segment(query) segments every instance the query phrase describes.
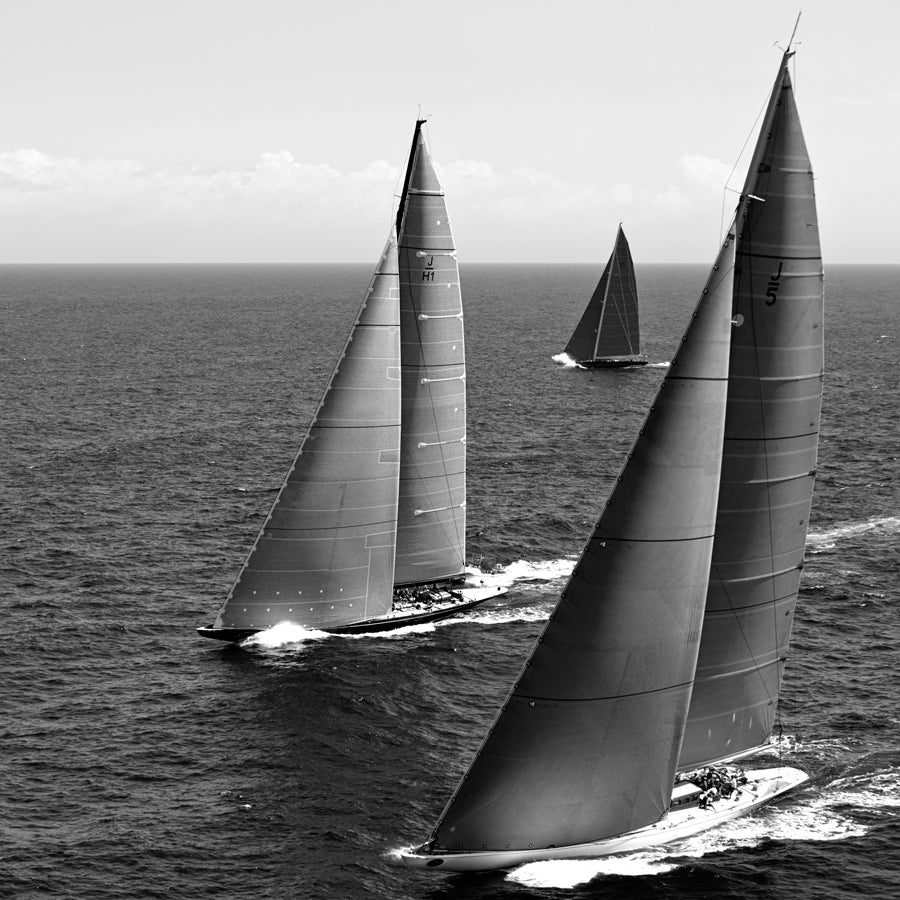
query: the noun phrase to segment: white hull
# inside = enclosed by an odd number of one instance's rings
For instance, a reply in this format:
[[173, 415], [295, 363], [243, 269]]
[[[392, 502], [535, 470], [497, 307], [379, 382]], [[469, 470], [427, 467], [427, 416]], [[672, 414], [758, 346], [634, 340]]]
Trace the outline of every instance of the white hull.
[[782, 767], [770, 769], [745, 771], [749, 782], [742, 786], [740, 795], [735, 798], [717, 800], [710, 809], [701, 809], [696, 806], [672, 810], [657, 823], [619, 836], [599, 841], [569, 846], [540, 849], [444, 853], [423, 851], [419, 848], [398, 851], [399, 859], [409, 867], [439, 869], [443, 871], [471, 871], [512, 868], [533, 861], [594, 858], [635, 851], [687, 838], [746, 814], [803, 783], [809, 777], [803, 772], [794, 768]]

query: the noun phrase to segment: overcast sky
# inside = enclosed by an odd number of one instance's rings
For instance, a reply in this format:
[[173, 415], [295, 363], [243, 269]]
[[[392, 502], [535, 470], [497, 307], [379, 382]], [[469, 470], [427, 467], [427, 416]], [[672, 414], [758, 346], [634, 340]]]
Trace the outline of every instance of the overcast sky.
[[[429, 118], [427, 136], [446, 194], [462, 262], [599, 262], [607, 259], [619, 220], [623, 222], [636, 262], [711, 262], [723, 223], [737, 200], [724, 186], [740, 186], [748, 157], [741, 154], [770, 88], [798, 9], [778, 0], [740, 4], [709, 0], [454, 0], [450, 3], [370, 0], [28, 0], [0, 0], [4, 38], [0, 66], [0, 262], [376, 262], [386, 236], [418, 109]], [[900, 4], [894, 0], [807, 0], [798, 29], [794, 72], [798, 105], [816, 177], [825, 264], [896, 262], [900, 145]]]

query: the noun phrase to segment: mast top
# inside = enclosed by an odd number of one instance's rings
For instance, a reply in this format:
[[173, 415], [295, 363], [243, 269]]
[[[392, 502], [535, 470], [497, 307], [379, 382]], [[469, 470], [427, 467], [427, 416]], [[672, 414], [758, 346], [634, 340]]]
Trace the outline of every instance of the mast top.
[[781, 48], [776, 40], [775, 45], [780, 48], [784, 54], [786, 60], [794, 55], [795, 51], [791, 49], [794, 41], [802, 13], [801, 9], [798, 13], [791, 35], [786, 48]]
[[791, 52], [791, 47], [793, 43], [802, 13], [802, 10], [799, 10], [797, 18], [795, 22], [794, 28], [792, 32], [791, 37], [788, 43], [787, 52]]
[[427, 123], [427, 119], [421, 118], [421, 108], [419, 106], [410, 153], [399, 203], [395, 223], [396, 232], [399, 238], [401, 234], [403, 219], [412, 171], [415, 161], [421, 129], [423, 125]]

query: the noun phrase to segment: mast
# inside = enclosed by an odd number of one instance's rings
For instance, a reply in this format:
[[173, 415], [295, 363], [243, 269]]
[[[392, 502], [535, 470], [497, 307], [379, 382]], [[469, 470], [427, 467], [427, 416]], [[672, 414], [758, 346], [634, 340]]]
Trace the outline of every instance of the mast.
[[421, 127], [425, 124], [427, 120], [417, 119], [415, 125], [413, 138], [405, 175], [404, 182], [398, 206], [395, 224], [395, 231], [398, 236], [402, 233], [403, 218], [415, 159], [420, 140]]

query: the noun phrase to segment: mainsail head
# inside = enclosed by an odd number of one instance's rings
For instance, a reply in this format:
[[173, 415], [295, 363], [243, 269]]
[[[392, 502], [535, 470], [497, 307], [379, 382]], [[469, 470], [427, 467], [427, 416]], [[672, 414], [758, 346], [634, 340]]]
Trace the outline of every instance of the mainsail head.
[[440, 819], [428, 847], [436, 851], [546, 848], [603, 839], [656, 821], [667, 809], [691, 690], [711, 553], [725, 410], [733, 273], [733, 240], [726, 241], [677, 354], [596, 527], [552, 615], [494, 725]]

